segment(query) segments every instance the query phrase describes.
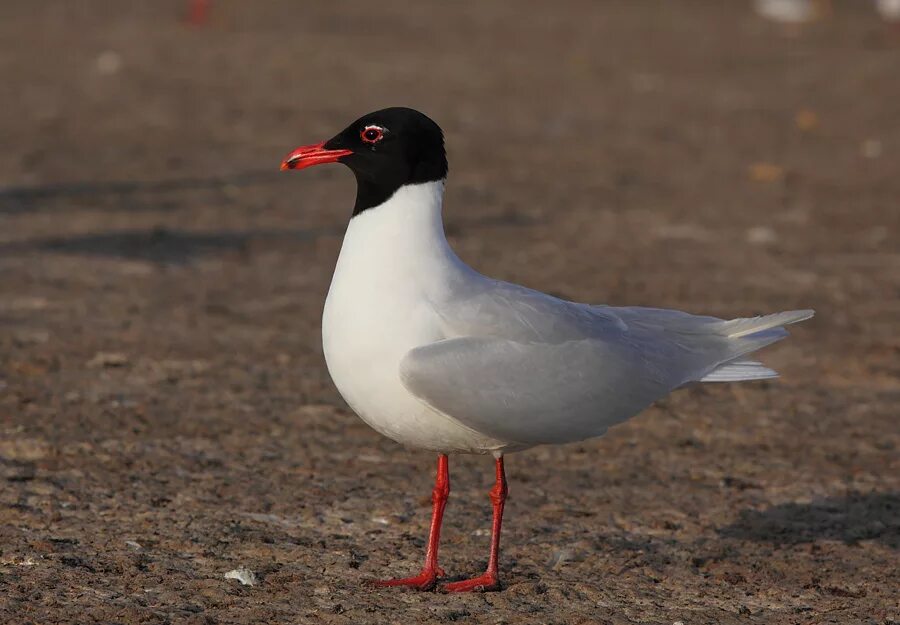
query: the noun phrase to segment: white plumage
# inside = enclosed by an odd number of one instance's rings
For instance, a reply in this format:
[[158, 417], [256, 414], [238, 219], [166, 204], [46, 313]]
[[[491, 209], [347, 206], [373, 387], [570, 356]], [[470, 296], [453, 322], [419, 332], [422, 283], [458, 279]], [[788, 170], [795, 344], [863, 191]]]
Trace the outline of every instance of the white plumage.
[[531, 289], [485, 277], [464, 264], [451, 249], [444, 235], [441, 206], [448, 167], [442, 132], [435, 122], [414, 109], [393, 107], [364, 115], [328, 141], [297, 147], [282, 162], [282, 169], [300, 169], [324, 163], [343, 162], [356, 174], [357, 197], [325, 305], [323, 320], [323, 344], [327, 365], [337, 388], [356, 413], [376, 430], [402, 444], [439, 451], [428, 543], [422, 571], [414, 576], [372, 581], [376, 586], [432, 589], [444, 573], [438, 564], [441, 525], [450, 489], [448, 452], [491, 453], [495, 456], [495, 483], [490, 493], [493, 512], [489, 558], [484, 574], [440, 586], [447, 592], [499, 590], [500, 529], [508, 490], [503, 453], [549, 443], [566, 443], [604, 434], [608, 428], [627, 419], [676, 388], [692, 382], [761, 379], [776, 376], [775, 372], [743, 357], [787, 335], [781, 326], [811, 317], [813, 311], [793, 311], [749, 319], [724, 320], [663, 309], [590, 305], [565, 301]]
[[444, 235], [441, 213], [443, 182], [402, 186], [388, 201], [354, 217], [349, 224], [326, 303], [323, 320], [323, 345], [328, 367], [336, 386], [353, 409], [376, 430], [403, 444], [444, 452], [501, 453], [541, 444], [571, 442], [603, 434], [609, 427], [626, 420], [676, 388], [692, 382], [752, 380], [776, 377], [776, 372], [743, 357], [787, 335], [782, 326], [812, 317], [813, 311], [799, 310], [746, 319], [725, 320], [664, 309], [597, 306], [568, 302], [530, 289], [485, 277], [464, 264], [451, 249]]

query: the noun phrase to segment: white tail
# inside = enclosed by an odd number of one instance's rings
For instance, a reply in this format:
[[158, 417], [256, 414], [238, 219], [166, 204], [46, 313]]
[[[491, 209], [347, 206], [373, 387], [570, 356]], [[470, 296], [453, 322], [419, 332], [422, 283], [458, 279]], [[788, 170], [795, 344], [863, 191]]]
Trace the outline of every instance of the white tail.
[[775, 371], [766, 367], [762, 363], [755, 361], [734, 361], [719, 366], [700, 380], [702, 382], [724, 382], [769, 379], [778, 377], [778, 373]]
[[814, 314], [814, 310], [797, 310], [750, 318], [739, 318], [723, 322], [718, 332], [734, 340], [736, 344], [738, 354], [736, 358], [721, 363], [699, 380], [703, 382], [724, 382], [778, 378], [778, 373], [759, 362], [748, 360], [736, 360], [742, 356], [762, 348], [787, 336], [787, 332], [782, 326], [811, 318]]
[[814, 314], [814, 310], [801, 310], [789, 311], [750, 318], [739, 318], [724, 322], [722, 326], [723, 333], [730, 338], [737, 338], [751, 336], [771, 329], [798, 322], [811, 318]]

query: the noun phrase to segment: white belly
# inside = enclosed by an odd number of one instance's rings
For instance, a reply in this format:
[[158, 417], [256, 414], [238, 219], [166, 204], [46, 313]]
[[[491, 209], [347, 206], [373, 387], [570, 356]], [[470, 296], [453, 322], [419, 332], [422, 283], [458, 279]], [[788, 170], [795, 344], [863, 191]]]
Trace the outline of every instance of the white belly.
[[404, 445], [444, 452], [484, 453], [502, 448], [503, 443], [482, 435], [451, 419], [434, 411], [407, 391], [399, 377], [399, 362], [411, 348], [441, 339], [436, 321], [427, 312], [394, 305], [373, 306], [363, 293], [349, 292], [337, 278], [329, 291], [323, 317], [323, 348], [329, 372], [339, 392], [352, 409], [369, 425], [380, 433]]
[[322, 328], [324, 353], [329, 372], [337, 388], [350, 407], [369, 425], [382, 434], [404, 445], [444, 452], [486, 453], [506, 448], [504, 443], [483, 435], [430, 408], [406, 390], [399, 376], [399, 363], [410, 349], [446, 338], [431, 305], [433, 301], [451, 296], [449, 285], [463, 266], [446, 244], [440, 222], [439, 201], [442, 185], [437, 182], [403, 188], [385, 204], [354, 217], [349, 224], [325, 305]]

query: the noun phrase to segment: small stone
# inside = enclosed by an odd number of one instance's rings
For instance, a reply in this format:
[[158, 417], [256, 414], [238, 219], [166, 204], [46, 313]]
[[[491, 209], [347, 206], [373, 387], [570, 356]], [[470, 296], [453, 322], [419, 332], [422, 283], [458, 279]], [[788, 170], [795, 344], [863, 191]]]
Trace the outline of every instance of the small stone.
[[819, 19], [824, 16], [824, 10], [816, 0], [756, 0], [754, 4], [757, 13], [764, 18], [787, 25], [798, 26]]
[[865, 139], [860, 146], [860, 152], [863, 157], [870, 159], [875, 159], [880, 157], [883, 152], [883, 147], [881, 141], [874, 139]]
[[87, 362], [87, 366], [97, 368], [101, 367], [106, 368], [122, 367], [128, 364], [129, 360], [127, 356], [121, 353], [105, 352], [99, 352]]
[[237, 579], [242, 585], [249, 586], [257, 586], [258, 580], [254, 572], [244, 567], [240, 567], [238, 568], [227, 572], [223, 575], [227, 579]]
[[819, 120], [818, 116], [815, 112], [808, 109], [804, 109], [797, 112], [795, 116], [795, 123], [798, 129], [805, 132], [811, 131], [817, 128], [819, 124]]
[[121, 70], [123, 63], [121, 55], [115, 51], [107, 50], [98, 55], [95, 61], [95, 68], [98, 73], [102, 75], [112, 75], [117, 73]]
[[757, 245], [764, 245], [773, 243], [778, 240], [777, 233], [771, 228], [767, 226], [756, 226], [747, 230], [745, 235], [748, 242]]
[[14, 556], [8, 557], [0, 558], [0, 566], [24, 566], [29, 567], [38, 564], [29, 556]]
[[752, 181], [764, 183], [771, 183], [780, 181], [784, 179], [786, 173], [784, 168], [776, 164], [765, 162], [760, 162], [749, 165], [748, 174]]

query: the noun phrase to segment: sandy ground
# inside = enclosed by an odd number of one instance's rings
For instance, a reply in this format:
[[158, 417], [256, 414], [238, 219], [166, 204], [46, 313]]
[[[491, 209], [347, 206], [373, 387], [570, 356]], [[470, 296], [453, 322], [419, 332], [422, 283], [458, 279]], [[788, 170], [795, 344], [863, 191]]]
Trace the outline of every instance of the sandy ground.
[[[181, 23], [181, 2], [4, 1], [0, 10], [0, 463], [0, 623], [685, 623], [895, 623], [899, 617], [900, 467], [898, 460], [900, 233], [900, 41], [863, 2], [835, 3], [832, 18], [796, 31], [760, 20], [743, 2], [296, 3], [215, 0], [207, 27], [192, 30]], [[434, 458], [384, 440], [353, 416], [330, 383], [321, 353], [318, 319], [354, 193], [351, 174], [337, 167], [279, 176], [277, 162], [293, 146], [326, 138], [360, 114], [389, 104], [420, 107], [445, 127], [452, 162], [445, 214], [453, 246], [478, 270], [578, 300], [673, 307], [728, 317], [812, 306], [819, 314], [763, 356], [784, 377], [769, 383], [704, 386], [681, 391], [599, 440], [511, 455], [501, 593], [464, 596], [362, 589], [363, 579], [418, 570], [426, 532]], [[491, 459], [454, 456], [442, 559], [450, 578], [480, 572], [487, 556]], [[223, 577], [240, 566], [256, 572], [255, 587]]]

